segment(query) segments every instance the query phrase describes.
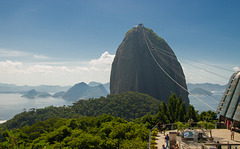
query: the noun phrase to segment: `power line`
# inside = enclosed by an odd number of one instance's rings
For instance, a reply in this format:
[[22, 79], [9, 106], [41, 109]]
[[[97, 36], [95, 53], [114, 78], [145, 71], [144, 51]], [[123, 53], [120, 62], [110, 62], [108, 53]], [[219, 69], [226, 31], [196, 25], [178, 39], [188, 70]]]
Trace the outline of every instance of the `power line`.
[[[223, 70], [230, 72], [235, 72], [235, 71], [228, 69], [218, 66], [211, 64], [210, 64], [196, 60], [194, 60], [194, 59], [182, 56], [180, 57], [182, 57], [189, 60], [202, 64], [213, 67]], [[166, 51], [164, 51], [164, 50], [160, 48], [156, 48], [158, 52], [164, 52], [162, 53], [170, 57], [175, 58], [176, 58], [174, 54], [170, 52]]]
[[[163, 69], [154, 56], [152, 52], [150, 47], [149, 46], [148, 42], [147, 41], [147, 37], [145, 32], [144, 27], [142, 27], [142, 31], [145, 42], [150, 53], [155, 62], [162, 71], [174, 82], [180, 87], [191, 95], [193, 96], [206, 105], [210, 108], [214, 110], [216, 110], [208, 104], [203, 101], [196, 96], [192, 94], [186, 89], [181, 85], [174, 79]], [[152, 42], [148, 39], [150, 43]]]
[[[196, 66], [192, 64], [185, 62], [181, 60], [181, 62], [192, 66], [199, 69], [209, 73], [217, 76], [225, 79], [229, 79], [228, 78], [213, 72], [205, 69], [198, 66]], [[164, 51], [161, 49], [156, 48], [157, 50], [155, 51], [160, 52], [165, 55], [172, 58], [177, 59], [175, 56], [172, 56], [173, 54], [169, 52], [165, 51]], [[214, 67], [219, 67], [217, 66], [216, 66]]]
[[207, 65], [213, 67], [227, 71], [231, 72], [235, 72], [235, 71], [221, 67], [213, 65], [214, 64], [210, 64], [198, 61], [199, 60], [196, 60], [182, 56], [183, 58], [188, 59], [192, 61], [196, 62]]
[[[186, 79], [181, 75], [180, 74], [180, 73], [173, 68], [172, 69], [172, 65], [171, 67], [166, 60], [160, 55], [159, 54], [159, 58], [163, 61], [161, 62], [165, 63], [168, 67], [169, 68], [177, 75], [179, 75], [177, 76], [183, 79]], [[214, 99], [214, 100], [219, 101], [218, 99], [210, 94], [207, 95], [209, 96]], [[205, 93], [204, 91], [200, 90], [200, 92]], [[193, 82], [189, 81], [188, 82], [193, 84]]]
[[194, 67], [202, 70], [215, 75], [224, 79], [228, 79], [228, 78], [213, 72], [207, 70], [197, 66], [191, 64], [186, 62], [182, 61], [184, 63]]
[[[179, 72], [172, 68], [174, 66], [170, 65], [169, 64], [160, 54], [159, 57], [162, 61], [164, 63], [169, 67], [167, 68], [170, 68], [174, 73], [175, 71], [175, 74], [179, 75], [177, 76], [185, 80], [185, 76], [184, 78], [183, 76], [179, 74]], [[164, 54], [168, 56], [177, 60], [176, 56], [174, 54], [167, 51], [165, 51], [161, 49], [159, 49], [163, 52], [166, 52], [162, 54]], [[217, 101], [218, 101], [218, 99], [210, 94], [209, 95], [210, 97]], [[149, 40], [148, 36], [146, 36], [147, 40], [149, 41], [152, 46], [153, 46], [152, 42]], [[155, 47], [155, 44], [153, 49], [152, 47], [152, 51], [154, 49], [158, 49], [155, 51], [159, 52], [158, 48]], [[189, 81], [188, 82], [193, 84], [193, 82]], [[204, 78], [209, 79], [209, 78], [204, 77]], [[211, 72], [209, 71], [209, 73], [213, 73]], [[202, 90], [199, 91], [203, 92]], [[216, 81], [215, 79], [214, 81]]]

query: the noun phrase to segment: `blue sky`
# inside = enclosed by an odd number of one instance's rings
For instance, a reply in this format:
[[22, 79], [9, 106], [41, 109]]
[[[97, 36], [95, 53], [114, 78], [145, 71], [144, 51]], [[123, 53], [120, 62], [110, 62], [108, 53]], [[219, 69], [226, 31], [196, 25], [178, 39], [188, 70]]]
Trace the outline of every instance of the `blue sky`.
[[[184, 72], [189, 83], [198, 83], [209, 82], [213, 83], [226, 84], [232, 72], [213, 68], [190, 60], [188, 58], [232, 70], [239, 70], [240, 64], [239, 54], [240, 56], [240, 37], [240, 1], [236, 0], [227, 1], [219, 0], [153, 0], [149, 1], [143, 0], [123, 0], [119, 1], [113, 0], [24, 0], [0, 0], [0, 83], [13, 83], [19, 85], [38, 85], [42, 84], [55, 85], [72, 85], [79, 82], [85, 82], [96, 81], [104, 83], [109, 81], [112, 60], [118, 47], [122, 41], [126, 32], [139, 23], [143, 23], [145, 27], [149, 27], [161, 37], [164, 38], [173, 50], [184, 68]], [[186, 64], [189, 63], [224, 76], [225, 78], [216, 76]]]

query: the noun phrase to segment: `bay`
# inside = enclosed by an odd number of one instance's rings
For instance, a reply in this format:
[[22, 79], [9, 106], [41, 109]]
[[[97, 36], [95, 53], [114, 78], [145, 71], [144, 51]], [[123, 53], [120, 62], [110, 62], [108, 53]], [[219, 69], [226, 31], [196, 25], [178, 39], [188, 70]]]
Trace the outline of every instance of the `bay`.
[[55, 98], [51, 97], [47, 98], [40, 98], [30, 99], [22, 97], [21, 98], [22, 94], [0, 94], [0, 121], [3, 121], [11, 119], [15, 115], [24, 111], [24, 110], [28, 111], [29, 109], [33, 108], [37, 109], [42, 108], [49, 106], [56, 106], [71, 105], [73, 104], [69, 101], [64, 100], [60, 98]]
[[[51, 97], [47, 98], [39, 98], [31, 99], [20, 97], [23, 95], [21, 94], [0, 94], [0, 123], [4, 122], [6, 120], [13, 118], [13, 116], [24, 111], [24, 110], [28, 111], [29, 109], [33, 108], [37, 109], [42, 108], [49, 106], [55, 106], [72, 105], [72, 102], [64, 100], [60, 98], [55, 98]], [[216, 110], [221, 99], [222, 95], [213, 95], [212, 97], [210, 96], [200, 96], [199, 98], [211, 106]], [[195, 110], [198, 110], [200, 114], [203, 111], [213, 110], [200, 101], [198, 99], [191, 95], [189, 95], [190, 103], [192, 105], [195, 107]]]

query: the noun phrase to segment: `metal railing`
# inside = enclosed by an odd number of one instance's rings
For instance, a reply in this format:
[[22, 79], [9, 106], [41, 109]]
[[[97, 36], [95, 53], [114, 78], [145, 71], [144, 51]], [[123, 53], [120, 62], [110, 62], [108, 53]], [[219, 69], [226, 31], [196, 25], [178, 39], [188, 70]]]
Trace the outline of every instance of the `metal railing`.
[[151, 148], [151, 133], [157, 126], [156, 125], [150, 130], [149, 135], [149, 149]]
[[202, 149], [217, 148], [219, 146], [223, 149], [235, 149], [236, 147], [236, 149], [240, 148], [240, 144], [228, 144], [224, 143], [226, 144], [222, 143], [205, 143], [207, 144], [202, 144]]

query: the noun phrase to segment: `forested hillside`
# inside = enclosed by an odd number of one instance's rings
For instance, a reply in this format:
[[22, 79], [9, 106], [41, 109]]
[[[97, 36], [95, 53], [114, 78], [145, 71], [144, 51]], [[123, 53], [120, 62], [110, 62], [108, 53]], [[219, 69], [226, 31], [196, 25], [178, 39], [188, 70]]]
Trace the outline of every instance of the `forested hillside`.
[[199, 115], [192, 105], [186, 107], [180, 96], [179, 99], [174, 93], [169, 99], [168, 104], [159, 101], [147, 95], [133, 92], [127, 92], [127, 93], [116, 95], [111, 95], [106, 98], [102, 97], [98, 99], [80, 100], [71, 106], [57, 107], [49, 107], [42, 109], [32, 109], [29, 111], [17, 115], [11, 120], [0, 126], [0, 148], [62, 148], [66, 147], [71, 148], [88, 148], [111, 149], [115, 149], [120, 148], [124, 149], [137, 148], [147, 148], [148, 134], [150, 129], [160, 121], [163, 123], [171, 123], [187, 121], [190, 119], [196, 121], [212, 121], [216, 120], [216, 113], [211, 111], [203, 112]]
[[142, 125], [132, 122], [128, 122], [123, 119], [104, 114], [104, 115], [97, 117], [81, 117], [76, 119], [53, 118], [42, 122], [38, 122], [31, 126], [26, 125], [19, 130], [11, 131], [7, 131], [2, 135], [5, 137], [0, 140], [0, 148], [16, 148], [14, 147], [35, 149], [44, 148], [62, 148], [66, 147], [71, 148], [88, 149], [92, 148], [105, 149], [128, 148], [146, 148], [148, 139], [148, 129]]
[[98, 98], [94, 99], [92, 98], [88, 100], [80, 100], [73, 104], [73, 106], [53, 107], [54, 106], [47, 107], [43, 109], [36, 109], [32, 108], [27, 112], [23, 112], [17, 115], [12, 119], [8, 121], [3, 125], [9, 129], [20, 128], [26, 125], [30, 125], [34, 124], [39, 121], [43, 121], [52, 118], [56, 117], [67, 118], [77, 118], [80, 116], [99, 116], [105, 113], [116, 117], [120, 117], [129, 120], [134, 120], [135, 118], [139, 118], [149, 113], [151, 114], [155, 114], [157, 113], [160, 102], [152, 97], [148, 96], [149, 95], [133, 92], [127, 92], [127, 93], [116, 95], [110, 95], [105, 98], [105, 97]]

